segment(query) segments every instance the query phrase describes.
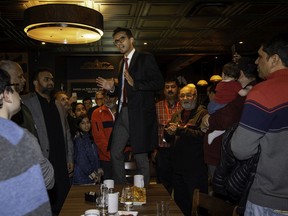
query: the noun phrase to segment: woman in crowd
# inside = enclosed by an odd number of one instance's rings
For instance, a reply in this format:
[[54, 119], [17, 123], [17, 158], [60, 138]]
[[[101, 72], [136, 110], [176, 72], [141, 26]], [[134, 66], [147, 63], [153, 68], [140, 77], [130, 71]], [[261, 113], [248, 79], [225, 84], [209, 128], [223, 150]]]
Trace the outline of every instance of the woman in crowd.
[[87, 184], [96, 182], [100, 182], [103, 172], [100, 166], [97, 148], [90, 133], [91, 125], [90, 121], [87, 115], [82, 115], [78, 117], [76, 122], [78, 127], [78, 132], [74, 139], [74, 169], [73, 184]]

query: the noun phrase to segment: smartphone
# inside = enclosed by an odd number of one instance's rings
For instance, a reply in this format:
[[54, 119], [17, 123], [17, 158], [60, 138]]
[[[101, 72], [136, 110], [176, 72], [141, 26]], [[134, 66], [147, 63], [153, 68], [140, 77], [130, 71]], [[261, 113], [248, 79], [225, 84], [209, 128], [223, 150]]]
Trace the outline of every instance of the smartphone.
[[74, 102], [75, 101], [76, 103], [77, 99], [77, 94], [78, 93], [74, 92], [73, 91], [71, 99], [72, 97]]

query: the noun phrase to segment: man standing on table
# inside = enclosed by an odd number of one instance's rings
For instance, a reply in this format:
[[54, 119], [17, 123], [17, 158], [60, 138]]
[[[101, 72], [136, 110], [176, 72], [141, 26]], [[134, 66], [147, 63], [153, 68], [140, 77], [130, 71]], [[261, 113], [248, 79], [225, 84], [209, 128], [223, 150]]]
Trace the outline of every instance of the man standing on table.
[[245, 215], [264, 215], [275, 216], [288, 214], [288, 177], [287, 173], [288, 165], [288, 93], [288, 33], [278, 35], [262, 45], [258, 51], [258, 57], [255, 62], [258, 67], [259, 77], [266, 80], [254, 86], [247, 96], [239, 125], [232, 137], [231, 142], [231, 148], [235, 156], [241, 160], [245, 160], [257, 153], [259, 145], [261, 149], [260, 156], [254, 180], [249, 192], [248, 199], [246, 206]]
[[[132, 33], [129, 29], [117, 27], [113, 32], [114, 44], [124, 56], [123, 60], [120, 63], [118, 81], [119, 79], [118, 94], [119, 101], [118, 106], [118, 113], [113, 130], [111, 143], [110, 147], [112, 166], [113, 177], [116, 183], [126, 184], [124, 162], [124, 154], [123, 150], [128, 143], [131, 145], [134, 155], [139, 173], [144, 175], [144, 179], [145, 185], [149, 184], [150, 177], [148, 153], [155, 149], [158, 143], [157, 128], [157, 119], [155, 105], [154, 92], [162, 89], [164, 84], [163, 78], [161, 73], [154, 58], [151, 54], [136, 51], [133, 45], [134, 39]], [[105, 79], [98, 77], [95, 82], [101, 87], [113, 93], [115, 90], [115, 84], [113, 79]]]

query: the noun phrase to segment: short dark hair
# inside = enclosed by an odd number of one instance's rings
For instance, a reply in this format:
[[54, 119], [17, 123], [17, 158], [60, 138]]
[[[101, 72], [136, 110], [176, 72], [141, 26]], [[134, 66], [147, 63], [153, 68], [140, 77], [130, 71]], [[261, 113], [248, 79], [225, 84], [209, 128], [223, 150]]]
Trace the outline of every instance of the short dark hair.
[[44, 68], [39, 68], [36, 70], [34, 72], [32, 78], [34, 79], [32, 81], [39, 79], [38, 78], [39, 73], [46, 71], [52, 73], [52, 70], [49, 68], [42, 67]]
[[128, 38], [134, 37], [133, 36], [133, 35], [130, 29], [126, 28], [117, 27], [113, 32], [112, 37], [114, 37], [117, 33], [121, 32], [125, 32]]
[[179, 86], [180, 88], [180, 84], [178, 79], [176, 78], [178, 77], [172, 76], [168, 76], [167, 78], [166, 76], [165, 83], [171, 82], [175, 82], [178, 88]]
[[240, 71], [238, 66], [237, 64], [233, 62], [228, 62], [230, 63], [227, 63], [223, 66], [222, 71], [225, 76], [231, 77], [235, 79], [238, 79], [240, 75]]
[[282, 33], [281, 33], [273, 37], [262, 44], [263, 47], [263, 51], [267, 53], [269, 57], [270, 57], [275, 54], [276, 54], [279, 56], [285, 67], [288, 67], [288, 33], [286, 32]]
[[90, 100], [92, 103], [92, 101], [91, 97], [86, 97], [82, 99], [82, 103], [84, 103], [84, 101], [86, 101]]
[[258, 73], [257, 72], [256, 67], [257, 69], [257, 67], [254, 60], [252, 58], [246, 57], [241, 57], [238, 61], [238, 66], [240, 70], [244, 72], [245, 77], [250, 78], [256, 78]]
[[86, 114], [82, 114], [84, 115], [81, 115], [77, 117], [76, 116], [75, 123], [78, 129], [80, 129], [79, 125], [82, 121], [84, 118], [88, 118], [89, 120], [89, 116]]
[[72, 112], [75, 113], [76, 107], [81, 104], [82, 105], [85, 107], [83, 103], [75, 102], [74, 102], [71, 104]]

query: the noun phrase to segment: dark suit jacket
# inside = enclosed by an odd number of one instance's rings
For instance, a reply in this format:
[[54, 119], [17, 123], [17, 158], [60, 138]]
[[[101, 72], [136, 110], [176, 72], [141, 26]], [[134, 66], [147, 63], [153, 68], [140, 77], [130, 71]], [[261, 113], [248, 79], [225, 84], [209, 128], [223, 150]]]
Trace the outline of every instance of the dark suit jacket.
[[[138, 52], [136, 50], [131, 60], [128, 70], [134, 81], [134, 87], [131, 86], [125, 81], [128, 103], [129, 126], [130, 134], [130, 139], [129, 141], [132, 147], [134, 153], [142, 153], [151, 151], [156, 148], [158, 143], [157, 120], [155, 104], [155, 91], [161, 90], [164, 86], [163, 78], [154, 57], [149, 53]], [[119, 89], [121, 89], [122, 83], [123, 65], [123, 61], [121, 61], [119, 69]], [[118, 91], [118, 98], [121, 98], [122, 91]]]

